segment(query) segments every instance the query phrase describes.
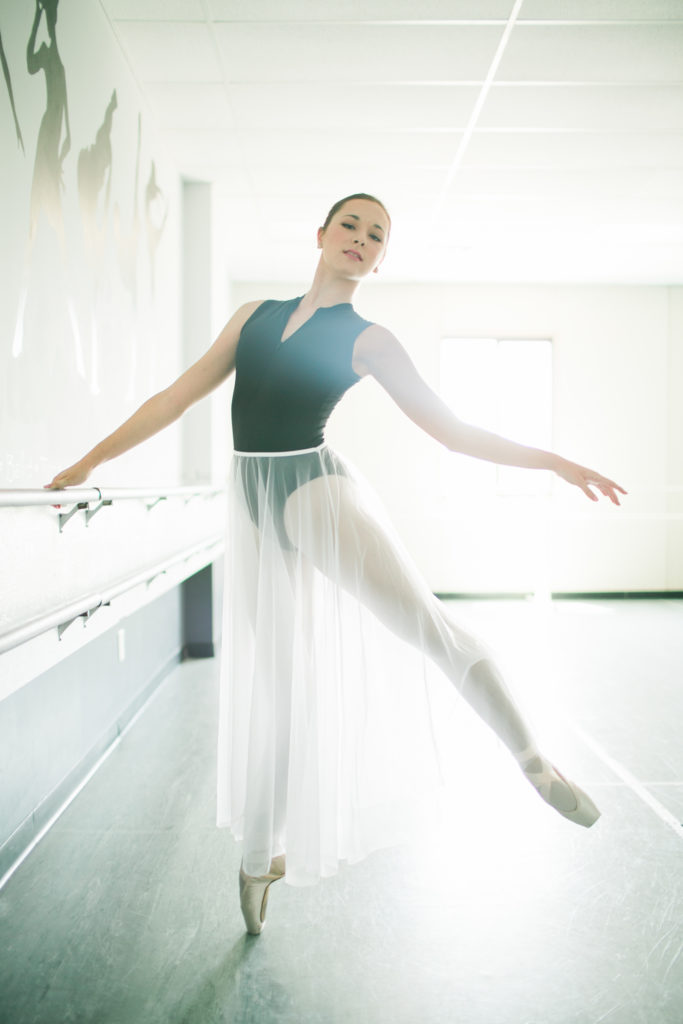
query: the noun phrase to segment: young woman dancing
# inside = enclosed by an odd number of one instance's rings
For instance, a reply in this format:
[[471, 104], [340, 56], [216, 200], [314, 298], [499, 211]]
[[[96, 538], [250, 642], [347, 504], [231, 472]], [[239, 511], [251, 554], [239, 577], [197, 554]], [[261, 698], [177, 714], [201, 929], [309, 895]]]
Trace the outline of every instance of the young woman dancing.
[[231, 470], [218, 757], [218, 821], [244, 843], [240, 880], [241, 905], [248, 931], [258, 935], [264, 924], [269, 885], [284, 875], [291, 885], [308, 885], [337, 871], [340, 860], [357, 861], [372, 850], [399, 840], [426, 791], [440, 782], [439, 749], [434, 720], [434, 696], [453, 686], [499, 737], [543, 799], [568, 820], [589, 827], [600, 815], [591, 799], [544, 758], [484, 644], [452, 620], [427, 587], [358, 474], [323, 441], [328, 416], [343, 394], [363, 377], [371, 374], [414, 422], [448, 449], [500, 464], [550, 470], [597, 501], [592, 486], [618, 506], [619, 484], [550, 452], [518, 444], [459, 420], [421, 378], [393, 333], [360, 317], [350, 304], [361, 281], [377, 271], [385, 255], [391, 224], [383, 203], [368, 194], [355, 194], [336, 202], [316, 236], [321, 257], [307, 294], [285, 301], [254, 301], [239, 307], [205, 355], [77, 463], [54, 477], [51, 488], [82, 484], [95, 468], [161, 430], [235, 371], [232, 422], [235, 452]]

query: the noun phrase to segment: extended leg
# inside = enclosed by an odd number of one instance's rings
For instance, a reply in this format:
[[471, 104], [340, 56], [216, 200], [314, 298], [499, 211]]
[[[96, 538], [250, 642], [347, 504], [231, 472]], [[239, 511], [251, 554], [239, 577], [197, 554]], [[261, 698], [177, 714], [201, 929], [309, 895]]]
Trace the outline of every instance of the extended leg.
[[[391, 632], [424, 651], [444, 672], [461, 694], [515, 755], [533, 745], [531, 734], [494, 664], [478, 642], [449, 619], [443, 606], [432, 594], [398, 543], [372, 515], [366, 512], [359, 500], [356, 486], [348, 477], [314, 479], [289, 496], [285, 511], [285, 525], [294, 544], [323, 572], [336, 578], [346, 590], [355, 594]], [[330, 524], [326, 521], [330, 486], [335, 489], [334, 502], [340, 510], [334, 525], [335, 547], [330, 549]], [[315, 512], [318, 496], [320, 513]]]
[[543, 798], [560, 813], [579, 824], [591, 825], [600, 814], [584, 792], [565, 780], [550, 763], [541, 756], [530, 731], [496, 667], [476, 640], [449, 619], [441, 603], [433, 596], [397, 540], [364, 507], [356, 484], [345, 476], [314, 479], [290, 495], [283, 515], [289, 538], [315, 566], [361, 600], [388, 629], [425, 652], [440, 667], [466, 701], [502, 740]]

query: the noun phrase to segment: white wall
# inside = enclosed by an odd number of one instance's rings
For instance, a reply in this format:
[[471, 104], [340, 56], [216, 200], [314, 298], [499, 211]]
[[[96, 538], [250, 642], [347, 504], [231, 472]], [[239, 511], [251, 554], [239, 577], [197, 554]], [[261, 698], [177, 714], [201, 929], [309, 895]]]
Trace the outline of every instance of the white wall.
[[[0, 25], [25, 152], [17, 141], [5, 91], [0, 128], [3, 157], [2, 217], [3, 241], [0, 259], [0, 485], [5, 486], [39, 486], [81, 455], [154, 390], [174, 376], [179, 368], [179, 181], [167, 159], [101, 6], [82, 0], [70, 0], [57, 8], [56, 41], [66, 80], [66, 101], [54, 84], [49, 87], [51, 102], [62, 105], [64, 115], [53, 139], [46, 113], [46, 74], [28, 74], [26, 53], [36, 8], [32, 3], [4, 5]], [[170, 432], [106, 468], [106, 483], [131, 484], [178, 477], [178, 441]], [[51, 44], [44, 13], [39, 22], [36, 46]], [[68, 149], [60, 166], [58, 156], [67, 141], [66, 114], [70, 128]], [[106, 124], [106, 111], [115, 91], [117, 104]]]
[[[0, 488], [39, 488], [116, 427], [149, 396], [169, 384], [186, 364], [181, 342], [181, 183], [173, 163], [167, 157], [101, 4], [83, 0], [62, 0], [53, 31], [43, 10], [31, 45], [36, 3], [3, 4], [0, 29], [21, 137], [19, 141], [4, 76], [0, 76], [0, 136], [3, 158], [0, 265]], [[150, 511], [130, 503], [100, 511], [86, 530], [81, 512], [59, 533], [52, 508], [0, 509], [0, 632], [160, 561], [214, 531], [222, 515], [218, 505], [170, 503]], [[96, 470], [88, 482], [100, 486], [172, 486], [197, 478], [190, 460], [182, 467], [181, 427], [178, 423], [136, 449]], [[27, 46], [46, 67], [29, 74]], [[202, 347], [210, 342], [205, 326]]]
[[[683, 532], [680, 521], [665, 516], [682, 510], [683, 442], [683, 417], [679, 399], [683, 374], [683, 288], [617, 286], [432, 286], [371, 283], [358, 293], [355, 306], [361, 314], [394, 330], [429, 383], [438, 387], [438, 354], [441, 337], [452, 336], [551, 337], [554, 348], [554, 449], [617, 480], [630, 492], [620, 510], [604, 500], [594, 506], [576, 489], [556, 480], [550, 500], [499, 499], [482, 504], [477, 495], [457, 492], [459, 456], [444, 454], [442, 448], [415, 428], [371, 379], [362, 382], [346, 396], [331, 420], [327, 437], [368, 476], [386, 503], [396, 526], [436, 592], [513, 592], [543, 589], [580, 592], [682, 589], [683, 585]], [[305, 292], [308, 284], [276, 285], [260, 282], [233, 286], [234, 305], [258, 297], [282, 298]]]
[[667, 558], [669, 586], [678, 589], [683, 585], [683, 530], [680, 523], [683, 518], [683, 288], [672, 288], [668, 290], [669, 304], [668, 356], [667, 433], [667, 514], [670, 518], [667, 522]]
[[[183, 369], [201, 357], [218, 334], [231, 314], [229, 306], [230, 285], [227, 274], [224, 239], [215, 226], [224, 220], [221, 195], [209, 182], [182, 181], [183, 215], [182, 259], [183, 265]], [[230, 429], [229, 425], [232, 384], [228, 383], [214, 391], [209, 398], [198, 403], [185, 413], [182, 423], [183, 455], [183, 478], [185, 483], [210, 483], [221, 487], [225, 482], [229, 456]]]
[[[101, 4], [88, 0], [60, 0], [55, 26], [35, 2], [2, 4], [0, 30], [22, 142], [18, 137], [4, 76], [0, 76], [0, 138], [4, 163], [0, 198], [0, 489], [41, 487], [110, 432], [153, 393], [170, 384], [189, 359], [181, 340], [181, 184], [174, 165], [167, 159]], [[179, 657], [184, 642], [180, 579], [199, 568], [200, 557], [130, 591], [96, 613], [86, 627], [77, 619], [60, 639], [56, 628], [0, 655], [0, 774], [3, 778], [0, 837], [0, 864], [8, 866], [80, 781]], [[224, 502], [172, 499], [147, 509], [143, 502], [127, 501], [99, 511], [87, 527], [82, 510], [59, 532], [54, 508], [0, 508], [0, 634], [151, 568], [224, 530]], [[98, 486], [161, 488], [211, 478], [210, 458], [196, 464], [196, 452], [211, 452], [211, 417], [203, 414], [200, 443], [183, 449], [179, 424], [94, 472], [89, 483]], [[203, 310], [195, 304], [186, 337], [198, 330], [200, 347], [209, 345], [211, 288]], [[210, 234], [206, 215], [194, 253], [212, 275]], [[27, 47], [46, 69], [29, 74]], [[30, 42], [36, 10], [40, 15], [34, 42]]]

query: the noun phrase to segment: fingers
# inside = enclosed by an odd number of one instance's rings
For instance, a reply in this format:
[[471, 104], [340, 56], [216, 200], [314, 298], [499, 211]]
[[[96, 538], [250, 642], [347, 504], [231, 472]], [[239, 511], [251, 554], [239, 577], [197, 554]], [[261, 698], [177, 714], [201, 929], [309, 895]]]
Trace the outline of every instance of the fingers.
[[44, 489], [62, 489], [65, 485], [62, 481], [61, 474], [53, 478], [54, 479], [48, 484], [44, 484]]
[[50, 483], [44, 485], [44, 489], [63, 489], [70, 486], [76, 485], [83, 480], [68, 471], [62, 471], [54, 477]]
[[607, 478], [601, 477], [599, 482], [605, 487], [615, 491], [620, 491], [621, 493], [626, 495], [628, 492], [623, 488], [615, 482]]
[[619, 501], [615, 492], [615, 485], [610, 481], [602, 480], [595, 483], [602, 495], [609, 498], [614, 504], [619, 505]]
[[591, 490], [591, 486], [596, 488], [615, 505], [620, 506], [620, 502], [616, 492], [626, 495], [627, 491], [614, 481], [584, 466], [560, 458], [556, 471], [561, 476], [568, 482], [579, 487], [591, 501], [599, 501], [599, 497]]
[[[629, 492], [612, 480], [594, 472], [589, 470], [584, 470], [584, 482], [592, 484], [597, 487], [604, 496], [609, 498], [614, 505], [621, 506], [616, 492], [618, 491], [625, 495]], [[597, 497], [591, 494], [592, 500], [598, 500]]]

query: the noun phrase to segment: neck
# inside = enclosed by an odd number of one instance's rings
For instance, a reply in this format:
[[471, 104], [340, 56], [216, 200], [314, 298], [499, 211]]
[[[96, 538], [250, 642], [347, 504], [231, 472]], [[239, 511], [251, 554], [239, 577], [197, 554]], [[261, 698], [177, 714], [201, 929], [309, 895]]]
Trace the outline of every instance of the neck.
[[323, 262], [321, 257], [312, 282], [301, 303], [304, 307], [317, 308], [335, 305], [339, 303], [352, 302], [360, 281], [347, 278], [343, 278], [330, 274], [329, 269]]

